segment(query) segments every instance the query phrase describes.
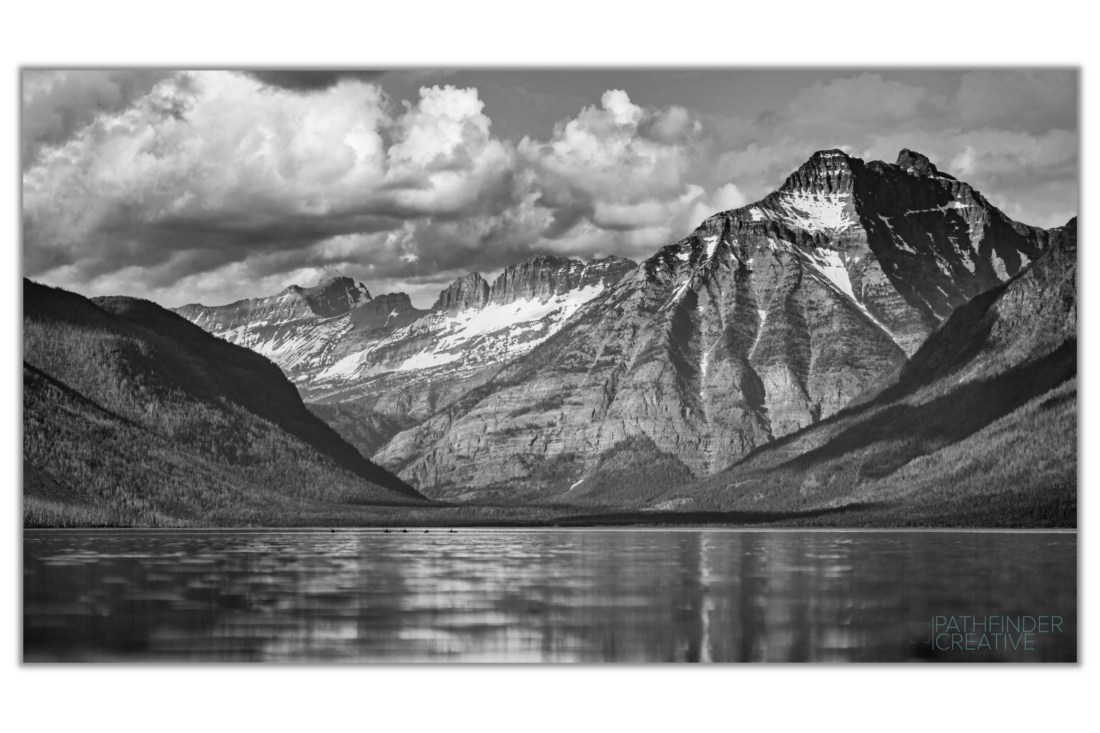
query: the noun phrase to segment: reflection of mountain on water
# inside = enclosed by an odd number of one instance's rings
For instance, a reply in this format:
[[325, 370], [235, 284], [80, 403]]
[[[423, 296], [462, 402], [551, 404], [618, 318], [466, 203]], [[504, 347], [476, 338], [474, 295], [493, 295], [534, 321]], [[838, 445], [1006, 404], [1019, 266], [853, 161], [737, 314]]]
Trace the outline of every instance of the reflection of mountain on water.
[[1072, 534], [684, 531], [466, 531], [457, 533], [299, 532], [98, 534], [26, 533], [24, 648], [25, 658], [326, 660], [343, 661], [895, 661], [932, 656], [929, 650], [909, 643], [909, 625], [934, 616], [1061, 613], [1068, 633], [1037, 638], [1034, 652], [955, 653], [954, 659], [1041, 661], [1076, 659], [1076, 536]]

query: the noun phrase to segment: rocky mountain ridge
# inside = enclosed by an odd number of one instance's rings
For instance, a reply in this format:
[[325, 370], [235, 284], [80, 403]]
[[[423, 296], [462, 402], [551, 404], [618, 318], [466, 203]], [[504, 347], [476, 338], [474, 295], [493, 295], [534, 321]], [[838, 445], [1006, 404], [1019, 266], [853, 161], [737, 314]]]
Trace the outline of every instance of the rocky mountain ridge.
[[[637, 264], [615, 256], [586, 263], [561, 257], [536, 256], [506, 268], [491, 286], [476, 272], [462, 277], [443, 290], [429, 311], [414, 308], [406, 294], [397, 293], [340, 301], [327, 293], [367, 292], [346, 278], [328, 278], [309, 292], [292, 287], [271, 298], [260, 298], [218, 307], [187, 305], [176, 311], [213, 334], [266, 355], [278, 364], [299, 389], [327, 417], [324, 405], [342, 403], [342, 413], [359, 413], [365, 422], [408, 427], [432, 415], [435, 409], [487, 379], [496, 367], [530, 350], [554, 333], [579, 306], [603, 292]], [[343, 302], [344, 309], [319, 312], [314, 302]], [[377, 440], [386, 441], [393, 433], [382, 430]], [[371, 454], [380, 444], [364, 445]]]
[[358, 306], [372, 301], [371, 295], [363, 284], [336, 273], [329, 277], [322, 277], [315, 286], [306, 289], [293, 284], [274, 296], [248, 299], [217, 307], [208, 307], [197, 303], [185, 305], [173, 310], [208, 331], [217, 331], [249, 324], [252, 328], [261, 325], [275, 325], [303, 318], [328, 318], [340, 315]]
[[658, 506], [672, 503], [684, 510], [809, 511], [857, 505], [882, 507], [881, 512], [916, 523], [1016, 526], [1075, 526], [1077, 469], [1077, 219], [1050, 231], [1049, 249], [1015, 279], [986, 291], [957, 309], [900, 370], [864, 399], [833, 418], [765, 446], [725, 470], [693, 484], [664, 488], [652, 498]]
[[940, 172], [922, 155], [904, 149], [895, 163], [865, 162], [837, 150], [818, 151], [777, 190], [757, 203], [710, 217], [688, 237], [657, 252], [601, 296], [580, 307], [560, 331], [525, 356], [510, 361], [485, 384], [442, 409], [424, 423], [396, 435], [374, 458], [422, 489], [439, 496], [482, 489], [545, 497], [573, 491], [597, 458], [625, 440], [641, 436], [700, 476], [721, 469], [758, 447], [829, 417], [905, 362], [956, 307], [1017, 274], [1048, 247], [1051, 233], [1011, 221], [970, 186]]

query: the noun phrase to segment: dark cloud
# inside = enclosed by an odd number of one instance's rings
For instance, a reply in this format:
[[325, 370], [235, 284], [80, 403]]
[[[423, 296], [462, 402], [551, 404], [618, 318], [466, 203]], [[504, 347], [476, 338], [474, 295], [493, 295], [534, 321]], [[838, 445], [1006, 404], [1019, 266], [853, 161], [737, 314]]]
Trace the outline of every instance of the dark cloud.
[[243, 70], [242, 73], [270, 87], [304, 93], [320, 91], [330, 88], [344, 80], [375, 81], [387, 72], [376, 70], [349, 70], [301, 69], [292, 70], [270, 69]]
[[567, 197], [555, 199], [543, 194], [538, 200], [539, 204], [551, 209], [552, 213], [548, 226], [542, 232], [542, 236], [550, 240], [558, 240], [565, 236], [583, 221], [594, 218], [594, 209], [591, 201], [572, 199]]
[[177, 75], [176, 71], [152, 69], [116, 70], [82, 70], [68, 71], [37, 69], [27, 69], [22, 73], [23, 99], [21, 120], [22, 162], [24, 170], [35, 163], [42, 149], [63, 144], [101, 115], [118, 113], [141, 101], [156, 84]]

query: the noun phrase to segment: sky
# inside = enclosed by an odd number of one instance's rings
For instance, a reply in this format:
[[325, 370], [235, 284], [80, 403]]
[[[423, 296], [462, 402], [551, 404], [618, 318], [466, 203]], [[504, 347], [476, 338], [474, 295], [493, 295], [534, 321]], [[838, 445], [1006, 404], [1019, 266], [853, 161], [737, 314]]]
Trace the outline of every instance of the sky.
[[894, 161], [903, 147], [923, 152], [942, 170], [972, 184], [1011, 218], [1040, 227], [1059, 226], [1078, 213], [1078, 73], [1059, 69], [646, 69], [282, 70], [23, 70], [21, 130], [23, 275], [87, 295], [130, 294], [172, 307], [193, 302], [216, 305], [275, 293], [292, 284], [310, 285], [332, 267], [366, 284], [372, 295], [403, 291], [424, 308], [454, 279], [475, 270], [491, 281], [504, 267], [538, 253], [589, 259], [614, 254], [639, 261], [689, 233], [707, 216], [761, 199], [818, 149], [838, 148], [865, 160]]

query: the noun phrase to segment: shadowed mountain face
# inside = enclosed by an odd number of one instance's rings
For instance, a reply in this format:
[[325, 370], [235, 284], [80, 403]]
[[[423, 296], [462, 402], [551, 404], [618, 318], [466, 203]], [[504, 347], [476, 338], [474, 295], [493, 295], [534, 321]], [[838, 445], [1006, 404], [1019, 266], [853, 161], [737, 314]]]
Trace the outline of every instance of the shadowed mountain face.
[[760, 510], [829, 508], [853, 504], [905, 504], [914, 522], [959, 520], [969, 513], [983, 512], [983, 523], [1027, 526], [1076, 525], [1077, 219], [1050, 232], [1048, 250], [1021, 275], [982, 294], [956, 310], [948, 320], [884, 386], [861, 402], [831, 419], [762, 448], [738, 464], [699, 483], [664, 491], [664, 498], [695, 508], [714, 507]]
[[[421, 497], [405, 483], [365, 459], [305, 407], [295, 389], [274, 364], [253, 352], [213, 337], [184, 319], [148, 301], [117, 297], [89, 299], [24, 280], [24, 465], [30, 480], [28, 496], [48, 501], [60, 513], [69, 505], [90, 507], [113, 523], [132, 524], [258, 522], [323, 503], [420, 503]], [[73, 502], [56, 499], [71, 495]]]
[[722, 469], [759, 446], [828, 418], [903, 364], [957, 306], [1016, 275], [1047, 248], [1052, 233], [1011, 221], [968, 185], [938, 171], [923, 155], [903, 150], [896, 164], [860, 161], [836, 150], [818, 152], [776, 191], [755, 204], [712, 216], [687, 238], [663, 249], [577, 310], [555, 335], [501, 369], [491, 380], [444, 405], [424, 423], [395, 436], [374, 458], [429, 494], [443, 495], [459, 487], [506, 488], [516, 494], [559, 496], [597, 467], [601, 456], [622, 441], [644, 436], [648, 449], [683, 463], [698, 477]]

